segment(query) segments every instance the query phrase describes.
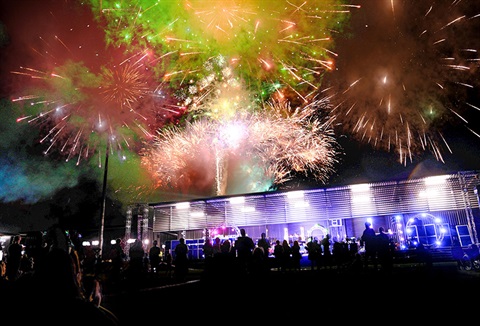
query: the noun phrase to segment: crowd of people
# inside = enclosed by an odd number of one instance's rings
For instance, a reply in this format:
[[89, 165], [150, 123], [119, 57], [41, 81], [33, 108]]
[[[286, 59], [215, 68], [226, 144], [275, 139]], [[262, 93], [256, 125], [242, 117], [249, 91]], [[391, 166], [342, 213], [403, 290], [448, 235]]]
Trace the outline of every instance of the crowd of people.
[[[192, 261], [189, 256], [190, 248], [181, 237], [175, 247], [163, 251], [156, 240], [149, 246], [138, 239], [127, 247], [119, 237], [104, 254], [89, 247], [82, 247], [73, 236], [56, 224], [48, 232], [40, 247], [36, 250], [34, 256], [29, 256], [22, 247], [20, 235], [13, 237], [6, 251], [6, 255], [1, 263], [1, 289], [9, 293], [11, 307], [16, 309], [15, 298], [28, 298], [27, 302], [41, 309], [56, 311], [60, 309], [77, 309], [85, 317], [96, 318], [108, 325], [116, 325], [115, 316], [102, 307], [102, 295], [106, 288], [109, 292], [116, 287], [137, 286], [146, 277], [156, 277], [161, 273], [171, 278], [173, 283], [186, 281]], [[310, 264], [311, 270], [334, 269], [340, 272], [357, 272], [370, 269], [387, 273], [392, 272], [394, 248], [390, 238], [382, 226], [376, 232], [367, 221], [362, 236], [356, 241], [341, 241], [327, 233], [321, 240], [313, 237], [303, 245], [298, 241], [276, 240], [272, 242], [264, 232], [256, 242], [242, 228], [236, 239], [205, 238], [202, 248], [203, 274], [206, 280], [217, 279], [223, 275], [238, 276], [252, 276], [260, 278], [269, 274], [273, 270], [282, 273], [298, 272], [304, 267], [301, 263], [304, 251]], [[61, 321], [51, 320], [52, 325]]]
[[[119, 325], [119, 321], [113, 313], [103, 307], [101, 297], [101, 284], [99, 280], [91, 276], [88, 264], [83, 265], [85, 259], [81, 246], [75, 245], [74, 241], [60, 225], [54, 225], [46, 233], [40, 247], [28, 254], [21, 243], [22, 238], [20, 235], [14, 236], [6, 251], [7, 255], [3, 262], [5, 266], [5, 274], [2, 274], [0, 286], [2, 312], [6, 312], [20, 324], [30, 324], [44, 322], [50, 325], [85, 325], [89, 323], [108, 325]], [[21, 262], [28, 260], [28, 266]]]
[[[305, 251], [312, 270], [335, 267], [339, 269], [359, 269], [358, 261], [363, 262], [361, 267], [367, 268], [369, 264], [388, 272], [392, 266], [393, 249], [388, 235], [381, 226], [377, 234], [367, 221], [359, 243], [355, 241], [340, 241], [327, 233], [321, 240], [312, 237], [302, 246], [299, 241], [276, 240], [272, 243], [264, 232], [256, 242], [242, 228], [238, 237], [234, 240], [206, 237], [202, 249], [206, 273], [231, 267], [243, 273], [262, 273], [274, 269], [282, 272], [291, 271], [300, 271], [303, 254]], [[88, 280], [90, 297], [96, 287], [94, 280], [99, 279], [103, 281], [103, 286], [115, 287], [126, 280], [138, 280], [145, 272], [156, 276], [161, 270], [180, 281], [185, 279], [189, 268], [189, 247], [181, 237], [176, 246], [166, 251], [159, 247], [156, 239], [149, 248], [139, 239], [129, 245], [128, 251], [124, 242], [118, 237], [103, 256], [96, 250], [78, 245], [75, 250], [78, 254], [84, 278]], [[13, 237], [7, 251], [8, 262], [2, 260], [2, 280], [15, 280], [23, 274], [28, 275], [34, 270], [34, 258], [23, 252], [20, 235]], [[71, 244], [70, 250], [74, 247], [72, 238], [67, 237], [64, 246]], [[359, 244], [363, 251], [359, 250]]]

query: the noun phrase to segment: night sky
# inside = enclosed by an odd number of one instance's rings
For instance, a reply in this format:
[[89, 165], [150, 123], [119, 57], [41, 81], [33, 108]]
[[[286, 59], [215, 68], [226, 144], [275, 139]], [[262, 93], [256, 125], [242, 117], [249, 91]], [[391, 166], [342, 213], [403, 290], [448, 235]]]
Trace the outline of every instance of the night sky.
[[[195, 188], [179, 193], [168, 188], [155, 188], [155, 181], [141, 165], [141, 149], [149, 139], [137, 123], [139, 117], [145, 117], [145, 128], [150, 131], [181, 120], [182, 111], [164, 109], [173, 106], [175, 90], [162, 85], [162, 98], [142, 96], [142, 102], [135, 102], [135, 114], [128, 108], [116, 111], [107, 106], [110, 102], [97, 103], [99, 95], [84, 90], [97, 83], [104, 70], [115, 71], [126, 57], [121, 47], [106, 47], [106, 29], [95, 19], [90, 7], [74, 0], [0, 0], [0, 80], [0, 133], [0, 231], [40, 230], [60, 217], [68, 227], [89, 230], [96, 229], [101, 210], [105, 144], [100, 137], [88, 136], [82, 147], [87, 156], [63, 154], [58, 143], [49, 150], [49, 144], [39, 142], [51, 129], [53, 120], [38, 119], [32, 123], [18, 120], [33, 112], [24, 101], [14, 100], [34, 94], [53, 101], [70, 101], [78, 103], [75, 119], [71, 118], [66, 126], [73, 136], [100, 116], [87, 110], [85, 103], [95, 106], [103, 105], [110, 128], [122, 125], [122, 140], [109, 157], [107, 214], [111, 217], [110, 226], [117, 227], [127, 204], [138, 202], [182, 200], [209, 196]], [[336, 116], [335, 133], [340, 149], [327, 183], [322, 183], [298, 172], [293, 180], [276, 187], [280, 190], [330, 186], [421, 177], [431, 175], [478, 169], [477, 152], [480, 148], [480, 129], [477, 122], [480, 114], [479, 86], [480, 40], [477, 35], [480, 28], [480, 4], [475, 0], [420, 1], [360, 0], [347, 2], [350, 20], [335, 31], [331, 48], [335, 62], [333, 69], [325, 73], [319, 89], [332, 100], [331, 114]], [[142, 73], [142, 82], [123, 91], [143, 92], [143, 86], [155, 79], [153, 70], [143, 69], [156, 60], [150, 59], [141, 69], [134, 66], [131, 73]], [[46, 83], [46, 76], [52, 72], [73, 75], [68, 84], [60, 77]], [[129, 53], [132, 63], [142, 60], [134, 50]], [[88, 103], [81, 96], [90, 97]], [[246, 6], [250, 1], [239, 1]], [[58, 142], [67, 142], [66, 136]]]

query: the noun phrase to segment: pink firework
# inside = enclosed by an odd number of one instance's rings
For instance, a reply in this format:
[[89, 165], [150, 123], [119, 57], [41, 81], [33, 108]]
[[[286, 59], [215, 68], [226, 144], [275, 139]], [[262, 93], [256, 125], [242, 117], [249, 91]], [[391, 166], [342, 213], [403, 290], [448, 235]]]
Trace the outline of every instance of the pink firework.
[[152, 68], [161, 61], [148, 49], [112, 48], [105, 44], [102, 28], [93, 23], [93, 18], [87, 9], [69, 10], [54, 7], [45, 9], [51, 16], [52, 23], [39, 30], [38, 26], [33, 26], [21, 36], [28, 42], [28, 59], [18, 58], [19, 63], [11, 71], [21, 83], [11, 100], [23, 105], [24, 114], [16, 120], [20, 122], [27, 122], [39, 128], [41, 132], [40, 142], [46, 145], [44, 152], [47, 155], [59, 154], [67, 160], [75, 158], [78, 164], [81, 160], [89, 159], [95, 151], [101, 153], [108, 140], [112, 150], [138, 152], [142, 139], [150, 139], [154, 131], [165, 123], [175, 119], [184, 112], [170, 96], [167, 88], [159, 82]]

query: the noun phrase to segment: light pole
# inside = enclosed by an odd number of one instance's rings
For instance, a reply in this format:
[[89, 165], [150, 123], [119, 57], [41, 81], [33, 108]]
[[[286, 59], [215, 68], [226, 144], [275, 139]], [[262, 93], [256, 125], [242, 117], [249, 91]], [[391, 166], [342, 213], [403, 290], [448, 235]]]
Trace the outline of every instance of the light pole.
[[100, 241], [99, 245], [100, 251], [99, 250], [100, 257], [102, 257], [103, 251], [104, 234], [105, 222], [106, 200], [107, 181], [108, 169], [108, 164], [110, 145], [110, 140], [108, 137], [105, 156], [104, 176], [103, 180], [102, 199], [101, 223], [100, 230]]

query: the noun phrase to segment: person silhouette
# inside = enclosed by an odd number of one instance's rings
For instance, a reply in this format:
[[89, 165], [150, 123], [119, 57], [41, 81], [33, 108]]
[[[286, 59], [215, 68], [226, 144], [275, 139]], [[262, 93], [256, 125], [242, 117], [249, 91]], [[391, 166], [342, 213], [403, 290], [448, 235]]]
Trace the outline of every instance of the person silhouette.
[[393, 256], [390, 249], [390, 239], [388, 235], [385, 231], [383, 227], [379, 227], [379, 232], [376, 236], [376, 241], [378, 257], [378, 260], [380, 264], [382, 272], [389, 273], [392, 271], [393, 263]]
[[235, 247], [239, 269], [240, 273], [248, 271], [250, 261], [251, 261], [253, 249], [255, 248], [255, 244], [252, 238], [246, 235], [246, 230], [242, 228], [240, 231], [240, 235], [235, 242]]
[[221, 254], [222, 250], [222, 246], [221, 239], [218, 237], [217, 236], [214, 240], [213, 245], [212, 243], [213, 249], [213, 256], [216, 257], [220, 254]]
[[229, 239], [225, 239], [222, 243], [221, 246], [221, 252], [222, 256], [227, 257], [232, 257], [231, 249], [232, 249], [231, 243]]
[[258, 241], [257, 246], [262, 248], [265, 258], [268, 258], [270, 253], [269, 251], [271, 247], [271, 246], [270, 242], [268, 238], [266, 238], [266, 233], [262, 232], [264, 233], [261, 233], [261, 237]]
[[11, 242], [7, 249], [6, 266], [6, 278], [10, 281], [14, 281], [18, 278], [20, 271], [20, 267], [22, 259], [22, 255], [23, 247], [21, 244], [21, 239], [22, 239], [21, 235], [14, 235]]
[[210, 238], [206, 237], [208, 238], [205, 238], [203, 246], [203, 251], [204, 257], [206, 260], [212, 258], [214, 254], [214, 250], [213, 245], [211, 242]]
[[[70, 246], [64, 230], [59, 225], [54, 225], [47, 232], [47, 239], [41, 261], [35, 267], [34, 272], [27, 278], [18, 278], [15, 293], [23, 304], [12, 307], [14, 313], [22, 316], [22, 324], [33, 324], [43, 321], [50, 325], [63, 325], [67, 324], [76, 325], [97, 324], [112, 326], [120, 325], [118, 318], [110, 311], [102, 306], [100, 302], [92, 302], [85, 293], [82, 284], [82, 268], [75, 248]], [[25, 307], [28, 307], [28, 313], [25, 313]]]
[[128, 276], [131, 281], [139, 281], [138, 279], [141, 275], [144, 268], [144, 262], [143, 262], [145, 254], [143, 247], [142, 241], [136, 238], [134, 242], [129, 249], [129, 253]]
[[373, 263], [375, 270], [377, 269], [377, 263], [376, 254], [377, 256], [376, 247], [376, 234], [374, 230], [371, 226], [371, 223], [367, 221], [365, 224], [365, 228], [362, 234], [361, 239], [364, 249], [364, 266], [366, 270], [370, 261]]
[[330, 268], [332, 267], [333, 259], [331, 249], [331, 236], [330, 234], [326, 234], [324, 238], [320, 241], [320, 245], [322, 248], [323, 256], [322, 261], [323, 259], [323, 264], [326, 268]]
[[174, 260], [174, 270], [175, 276], [178, 281], [184, 281], [187, 275], [188, 271], [188, 254], [189, 250], [188, 246], [185, 242], [185, 238], [180, 238], [179, 243], [175, 246], [174, 251], [175, 255]]
[[202, 247], [204, 259], [204, 270], [209, 272], [212, 267], [213, 262], [214, 250], [213, 244], [211, 242], [210, 238], [206, 237], [204, 241], [203, 247]]
[[286, 272], [290, 269], [291, 261], [291, 248], [287, 240], [285, 238], [282, 242], [282, 251], [281, 266], [281, 270], [282, 272]]
[[311, 266], [311, 270], [314, 271], [316, 267], [317, 270], [321, 269], [320, 268], [320, 261], [319, 257], [321, 257], [321, 247], [316, 238], [311, 237], [309, 242], [307, 242], [306, 247], [305, 246], [308, 255], [307, 257], [310, 262]]
[[120, 281], [122, 272], [124, 265], [124, 261], [126, 257], [125, 253], [122, 247], [120, 238], [116, 238], [115, 241], [110, 250], [110, 255], [112, 267], [111, 270], [111, 278], [110, 280], [112, 284], [116, 284]]
[[262, 279], [262, 277], [266, 276], [268, 271], [267, 258], [265, 257], [264, 250], [262, 247], [256, 246], [258, 247], [255, 247], [252, 253], [252, 258], [250, 263], [249, 270], [250, 274], [254, 276], [259, 277], [259, 279]]
[[172, 255], [170, 251], [168, 251], [165, 253], [164, 262], [166, 266], [165, 269], [165, 273], [167, 277], [172, 277], [172, 273], [173, 269], [172, 270], [173, 259]]
[[301, 258], [302, 260], [301, 248], [298, 240], [294, 240], [294, 241], [291, 247], [292, 264], [292, 268], [294, 272], [299, 272], [301, 269]]
[[277, 239], [275, 242], [273, 253], [274, 259], [274, 266], [278, 272], [279, 271], [280, 271], [282, 267], [283, 259], [283, 247], [281, 242]]
[[150, 247], [148, 255], [149, 258], [150, 272], [156, 274], [159, 272], [160, 260], [160, 256], [161, 250], [159, 246], [158, 248], [158, 241], [154, 239], [152, 247]]

